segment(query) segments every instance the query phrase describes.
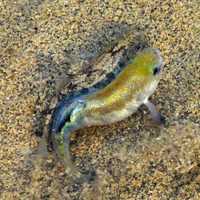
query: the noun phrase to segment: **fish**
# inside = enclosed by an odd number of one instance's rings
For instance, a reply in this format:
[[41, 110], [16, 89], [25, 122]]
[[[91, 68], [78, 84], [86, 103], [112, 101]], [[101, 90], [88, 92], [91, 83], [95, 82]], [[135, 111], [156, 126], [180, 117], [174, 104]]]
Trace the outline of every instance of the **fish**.
[[149, 101], [149, 97], [153, 94], [156, 89], [160, 79], [162, 70], [164, 65], [160, 50], [148, 47], [138, 51], [136, 54], [129, 56], [128, 60], [123, 58], [118, 61], [113, 71], [106, 75], [106, 77], [101, 81], [88, 88], [84, 88], [78, 91], [76, 91], [63, 97], [58, 103], [53, 112], [49, 126], [49, 134], [57, 155], [62, 160], [67, 171], [73, 171], [75, 168], [71, 158], [70, 147], [70, 137], [73, 132], [84, 127], [104, 125], [114, 123], [124, 119], [136, 112], [141, 105], [146, 105], [152, 117], [157, 123], [162, 124], [164, 120], [164, 118], [157, 110], [154, 104]]

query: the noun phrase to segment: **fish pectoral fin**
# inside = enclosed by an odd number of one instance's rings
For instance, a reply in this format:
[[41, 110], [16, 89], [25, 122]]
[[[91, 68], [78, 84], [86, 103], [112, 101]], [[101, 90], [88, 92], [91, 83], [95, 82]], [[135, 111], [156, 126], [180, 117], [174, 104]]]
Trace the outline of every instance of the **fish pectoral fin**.
[[150, 112], [151, 115], [154, 121], [159, 124], [165, 124], [165, 117], [160, 114], [162, 113], [159, 113], [156, 109], [155, 105], [148, 100], [147, 99], [144, 103], [147, 107]]

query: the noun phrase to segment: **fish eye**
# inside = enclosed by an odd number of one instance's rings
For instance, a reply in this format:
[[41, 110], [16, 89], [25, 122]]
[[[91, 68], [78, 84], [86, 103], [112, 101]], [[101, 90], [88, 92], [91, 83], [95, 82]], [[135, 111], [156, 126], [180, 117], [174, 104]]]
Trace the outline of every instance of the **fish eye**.
[[160, 67], [157, 67], [153, 69], [153, 75], [155, 75], [159, 74], [160, 71]]

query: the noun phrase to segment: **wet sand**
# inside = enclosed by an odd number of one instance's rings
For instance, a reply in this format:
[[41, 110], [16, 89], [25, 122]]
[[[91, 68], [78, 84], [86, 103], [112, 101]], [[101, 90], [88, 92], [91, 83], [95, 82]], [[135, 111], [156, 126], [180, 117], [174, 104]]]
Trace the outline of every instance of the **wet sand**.
[[[13, 2], [4, 0], [0, 4], [0, 132], [0, 199], [104, 199], [128, 200], [137, 199], [200, 199], [200, 158], [199, 154], [200, 144], [200, 56], [200, 29], [199, 24], [200, 4], [197, 0], [187, 1], [166, 0], [162, 1], [114, 1], [63, 1], [20, 0]], [[133, 34], [139, 35], [150, 46], [159, 48], [165, 62], [162, 78], [156, 91], [151, 99], [166, 118], [166, 125], [159, 127], [153, 123], [145, 107], [141, 107], [138, 111], [126, 120], [109, 126], [93, 127], [77, 131], [72, 138], [72, 152], [75, 159], [75, 165], [83, 171], [95, 168], [97, 176], [93, 182], [87, 183], [82, 183], [72, 180], [64, 171], [62, 165], [51, 152], [43, 159], [33, 154], [39, 147], [43, 127], [44, 111], [49, 105], [50, 100], [58, 95], [61, 88], [66, 92], [86, 87], [99, 80], [111, 69], [106, 65], [93, 65], [89, 67], [84, 63], [88, 60], [94, 60], [113, 45], [125, 33], [128, 26], [132, 27]]]

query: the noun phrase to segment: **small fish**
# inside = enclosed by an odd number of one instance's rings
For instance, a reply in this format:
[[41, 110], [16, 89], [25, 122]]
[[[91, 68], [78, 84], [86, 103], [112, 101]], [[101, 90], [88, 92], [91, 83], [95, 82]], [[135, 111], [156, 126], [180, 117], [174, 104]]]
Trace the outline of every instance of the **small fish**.
[[136, 55], [129, 59], [128, 63], [122, 60], [118, 62], [113, 72], [109, 73], [106, 78], [93, 86], [89, 88], [86, 88], [71, 94], [65, 96], [57, 105], [52, 116], [49, 127], [49, 132], [54, 148], [58, 155], [64, 162], [65, 168], [73, 171], [74, 167], [71, 160], [69, 144], [71, 133], [81, 128], [96, 125], [103, 125], [116, 122], [124, 119], [136, 111], [142, 104], [146, 105], [155, 121], [159, 123], [163, 123], [163, 118], [159, 112], [157, 112], [155, 106], [148, 99], [154, 92], [158, 84], [163, 64], [162, 58], [158, 49], [150, 48], [145, 48], [137, 53]]

